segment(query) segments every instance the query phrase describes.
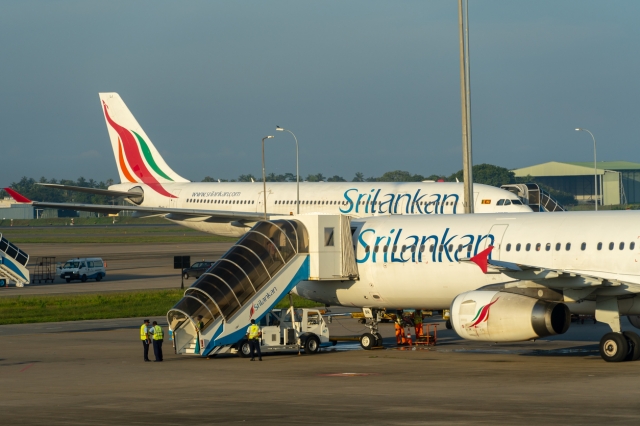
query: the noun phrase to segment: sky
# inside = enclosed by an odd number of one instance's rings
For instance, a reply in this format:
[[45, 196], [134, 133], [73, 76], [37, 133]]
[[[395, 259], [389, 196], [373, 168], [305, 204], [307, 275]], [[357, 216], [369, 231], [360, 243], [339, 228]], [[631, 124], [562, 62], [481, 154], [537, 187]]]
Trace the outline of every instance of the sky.
[[[320, 173], [352, 178], [356, 171], [372, 177], [394, 169], [425, 175], [449, 175], [462, 167], [457, 1], [239, 1], [5, 1], [0, 11], [0, 185], [7, 185], [23, 177], [117, 179], [118, 175], [97, 93], [118, 92], [166, 161], [179, 174], [196, 182], [208, 176], [230, 180], [246, 173], [261, 174], [261, 137], [276, 135], [266, 146], [267, 173], [295, 172], [295, 145], [291, 134], [275, 132], [276, 125], [292, 130], [300, 142], [300, 175]], [[640, 161], [640, 130], [635, 125], [639, 112], [640, 30], [638, 1], [540, 0], [469, 0], [473, 161], [515, 168], [551, 161], [592, 161], [594, 144], [587, 133], [573, 131], [577, 126], [591, 130], [597, 139], [599, 160]]]

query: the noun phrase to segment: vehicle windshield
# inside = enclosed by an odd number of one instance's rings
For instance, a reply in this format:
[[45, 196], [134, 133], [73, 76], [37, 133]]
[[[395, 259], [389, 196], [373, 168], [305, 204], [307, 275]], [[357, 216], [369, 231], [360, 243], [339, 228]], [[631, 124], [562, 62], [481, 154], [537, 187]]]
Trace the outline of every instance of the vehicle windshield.
[[75, 261], [71, 262], [66, 262], [63, 267], [65, 269], [78, 268], [79, 266], [79, 262]]

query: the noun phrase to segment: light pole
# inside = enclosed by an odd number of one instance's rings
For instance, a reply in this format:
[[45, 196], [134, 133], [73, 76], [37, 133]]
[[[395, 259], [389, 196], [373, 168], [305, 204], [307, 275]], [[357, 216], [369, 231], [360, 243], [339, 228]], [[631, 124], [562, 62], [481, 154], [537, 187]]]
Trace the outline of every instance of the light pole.
[[299, 155], [298, 142], [296, 137], [294, 133], [287, 129], [281, 128], [280, 126], [276, 126], [276, 131], [286, 131], [290, 133], [294, 138], [296, 145], [296, 171], [297, 193], [297, 201], [296, 199], [297, 207], [297, 214], [299, 214], [299, 207], [300, 203], [299, 196]]
[[264, 143], [265, 139], [270, 139], [275, 137], [273, 136], [267, 136], [263, 138], [262, 139], [262, 168], [263, 190], [263, 196], [264, 212], [264, 216], [265, 222], [267, 219], [267, 208], [266, 203], [267, 199], [266, 192], [266, 184], [265, 161], [265, 154]]
[[586, 129], [581, 128], [577, 128], [574, 130], [579, 131], [583, 131], [588, 132], [591, 136], [593, 140], [594, 146], [594, 177], [595, 205], [595, 211], [599, 210], [598, 209], [598, 182], [597, 175], [596, 152], [596, 140], [592, 132]]

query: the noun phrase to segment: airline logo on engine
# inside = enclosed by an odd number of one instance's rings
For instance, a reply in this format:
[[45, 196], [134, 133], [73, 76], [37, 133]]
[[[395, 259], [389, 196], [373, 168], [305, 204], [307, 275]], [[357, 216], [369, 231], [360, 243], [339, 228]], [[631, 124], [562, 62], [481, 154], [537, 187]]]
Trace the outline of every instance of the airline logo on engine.
[[361, 231], [358, 237], [357, 263], [369, 262], [376, 263], [397, 263], [430, 261], [435, 263], [458, 262], [460, 258], [464, 258], [474, 256], [484, 249], [483, 241], [489, 246], [493, 246], [495, 239], [493, 234], [476, 235], [472, 234], [459, 235], [455, 233], [450, 228], [446, 228], [442, 233], [427, 235], [406, 235], [406, 231], [402, 228], [390, 230], [388, 235], [378, 235], [375, 229], [368, 228]]

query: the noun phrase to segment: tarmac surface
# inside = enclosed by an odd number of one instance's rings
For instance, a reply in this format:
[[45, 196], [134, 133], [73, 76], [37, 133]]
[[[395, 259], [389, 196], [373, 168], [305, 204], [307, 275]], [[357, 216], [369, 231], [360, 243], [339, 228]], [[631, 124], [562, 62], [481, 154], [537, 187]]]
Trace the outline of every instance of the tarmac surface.
[[[164, 363], [144, 363], [138, 333], [143, 318], [7, 325], [0, 326], [0, 424], [46, 425], [119, 425], [128, 424], [193, 425], [242, 423], [275, 424], [435, 424], [618, 425], [636, 424], [640, 413], [640, 362], [605, 363], [598, 354], [598, 341], [609, 327], [591, 322], [574, 323], [566, 334], [531, 342], [504, 344], [463, 341], [434, 317], [431, 321], [438, 324], [438, 345], [430, 348], [396, 347], [393, 324], [381, 324], [385, 349], [363, 351], [355, 340], [342, 342], [315, 355], [267, 354], [262, 362], [251, 362], [233, 355], [208, 359], [174, 355], [170, 340], [164, 341]], [[232, 243], [191, 243], [185, 244], [20, 244], [32, 257], [54, 255], [59, 262], [75, 257], [102, 257], [108, 264], [105, 281], [68, 284], [59, 278], [52, 284], [31, 284], [23, 288], [0, 288], [0, 296], [102, 292], [179, 287], [181, 274], [173, 268], [173, 255], [190, 255], [193, 261], [218, 259]], [[357, 337], [368, 328], [348, 317], [334, 317], [329, 327], [332, 336]], [[332, 314], [353, 310], [346, 308], [331, 308]], [[151, 318], [167, 328], [165, 317]], [[622, 329], [634, 330], [625, 317]]]
[[[64, 262], [75, 257], [100, 257], [107, 262], [106, 277], [100, 282], [90, 280], [84, 283], [77, 281], [67, 282], [57, 276], [53, 283], [31, 283], [20, 289], [14, 286], [0, 288], [0, 296], [83, 293], [152, 289], [177, 288], [181, 283], [180, 270], [173, 269], [173, 257], [177, 255], [191, 256], [191, 264], [203, 260], [216, 260], [230, 248], [233, 243], [183, 243], [179, 244], [163, 243], [161, 244], [21, 244], [20, 248], [29, 254], [31, 260], [41, 256], [55, 256], [57, 262]], [[195, 278], [185, 279], [185, 287], [191, 286]]]
[[[112, 320], [0, 326], [0, 385], [3, 390], [0, 406], [3, 424], [94, 425], [136, 424], [191, 425], [245, 423], [272, 424], [444, 424], [448, 425], [471, 424], [598, 424], [619, 425], [636, 424], [640, 411], [640, 362], [606, 363], [597, 354], [597, 341], [607, 328], [599, 324], [573, 324], [568, 333], [558, 338], [506, 345], [461, 341], [453, 332], [439, 328], [439, 344], [432, 349], [395, 348], [392, 323], [381, 325], [387, 349], [363, 351], [356, 342], [345, 342], [315, 355], [267, 354], [261, 363], [231, 356], [208, 359], [175, 355], [168, 339], [164, 343], [164, 363], [143, 363], [138, 334], [141, 319]], [[354, 319], [337, 317], [330, 326], [332, 335], [358, 335], [367, 329]], [[156, 318], [162, 325], [165, 318]]]

